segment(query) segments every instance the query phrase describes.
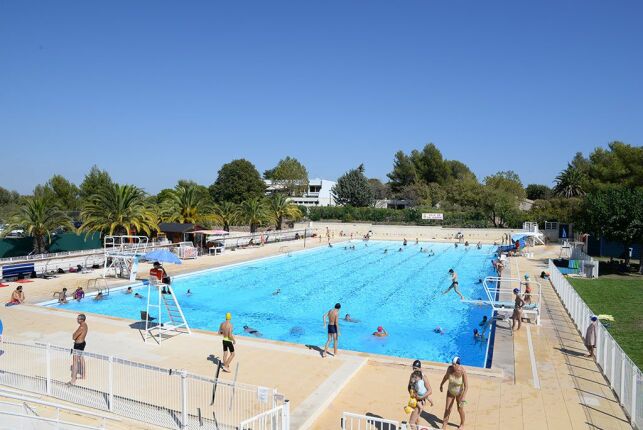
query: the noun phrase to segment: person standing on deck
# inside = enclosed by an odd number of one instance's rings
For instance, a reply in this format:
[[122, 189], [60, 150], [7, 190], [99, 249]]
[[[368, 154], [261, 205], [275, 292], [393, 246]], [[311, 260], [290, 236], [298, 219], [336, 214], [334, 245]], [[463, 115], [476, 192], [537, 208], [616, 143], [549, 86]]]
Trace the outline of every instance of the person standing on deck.
[[[80, 313], [77, 317], [78, 327], [75, 331], [72, 336], [74, 344], [72, 353], [73, 353], [71, 373], [71, 380], [69, 384], [75, 384], [77, 379], [77, 378], [84, 379], [85, 377], [85, 363], [82, 354], [86, 346], [86, 337], [88, 333], [88, 327], [86, 321], [86, 316]], [[81, 352], [74, 352], [79, 351]]]
[[513, 322], [512, 323], [512, 332], [517, 324], [516, 330], [520, 330], [522, 319], [523, 309], [525, 302], [520, 293], [520, 291], [518, 288], [514, 288], [513, 292], [515, 295], [515, 302], [514, 309], [512, 317]]
[[223, 337], [223, 370], [226, 372], [230, 372], [229, 368], [230, 364], [233, 359], [235, 355], [235, 348], [236, 340], [233, 334], [233, 326], [230, 321], [232, 317], [230, 312], [226, 313], [226, 317], [225, 321], [221, 323], [219, 328], [219, 332]]
[[336, 356], [337, 354], [338, 338], [340, 334], [339, 325], [339, 311], [341, 307], [340, 303], [336, 303], [333, 309], [329, 310], [328, 312], [323, 315], [323, 324], [326, 328], [326, 320], [328, 319], [327, 329], [328, 335], [327, 340], [321, 357], [325, 357], [328, 353], [328, 348], [331, 341], [333, 342], [333, 355]]
[[597, 331], [598, 319], [595, 315], [591, 317], [591, 322], [587, 328], [585, 336], [585, 345], [589, 352], [588, 357], [593, 358], [595, 354], [595, 350], [597, 342]]

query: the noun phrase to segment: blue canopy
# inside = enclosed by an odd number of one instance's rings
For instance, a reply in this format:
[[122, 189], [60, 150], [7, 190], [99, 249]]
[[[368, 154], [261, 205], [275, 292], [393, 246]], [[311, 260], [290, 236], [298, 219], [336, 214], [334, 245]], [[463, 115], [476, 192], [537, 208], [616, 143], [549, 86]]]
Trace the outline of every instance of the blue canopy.
[[182, 264], [181, 259], [173, 253], [165, 249], [158, 249], [153, 251], [152, 251], [143, 255], [143, 259], [150, 261], [156, 261], [164, 263]]

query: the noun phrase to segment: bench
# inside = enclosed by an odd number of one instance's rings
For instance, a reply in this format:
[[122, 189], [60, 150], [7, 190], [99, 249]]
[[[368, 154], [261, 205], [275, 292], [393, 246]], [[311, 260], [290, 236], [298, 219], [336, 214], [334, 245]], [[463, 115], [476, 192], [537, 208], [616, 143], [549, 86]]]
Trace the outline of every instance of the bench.
[[2, 266], [2, 279], [17, 278], [24, 277], [25, 275], [30, 276], [34, 273], [35, 269], [34, 263], [21, 263], [17, 264], [7, 265]]

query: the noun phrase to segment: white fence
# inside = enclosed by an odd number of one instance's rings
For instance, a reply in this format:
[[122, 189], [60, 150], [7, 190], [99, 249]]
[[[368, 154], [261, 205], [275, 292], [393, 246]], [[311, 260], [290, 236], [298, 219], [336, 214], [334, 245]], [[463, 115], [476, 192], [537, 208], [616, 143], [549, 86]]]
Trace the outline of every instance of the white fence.
[[239, 430], [289, 430], [290, 427], [289, 422], [289, 403], [287, 400], [285, 403], [270, 410], [262, 413], [252, 418], [242, 421], [239, 426]]
[[342, 430], [407, 430], [412, 428], [405, 423], [401, 423], [397, 421], [369, 415], [361, 415], [348, 412], [344, 412], [342, 415]]
[[[643, 382], [641, 371], [625, 353], [603, 325], [599, 324], [597, 332], [597, 343], [596, 352], [597, 362], [622, 406], [630, 418], [631, 423], [639, 429], [643, 428], [643, 398], [641, 394], [643, 389]], [[550, 259], [549, 264], [549, 270], [551, 282], [580, 333], [584, 336], [585, 331], [593, 313], [575, 290]]]
[[[5, 340], [0, 345], [0, 384], [57, 398], [69, 402], [111, 412], [129, 418], [172, 429], [237, 429], [240, 423], [282, 405], [285, 399], [273, 389], [194, 375], [183, 370], [161, 368], [118, 358], [50, 345], [18, 343]], [[71, 377], [71, 365], [75, 362], [82, 375], [74, 384], [69, 384]]]

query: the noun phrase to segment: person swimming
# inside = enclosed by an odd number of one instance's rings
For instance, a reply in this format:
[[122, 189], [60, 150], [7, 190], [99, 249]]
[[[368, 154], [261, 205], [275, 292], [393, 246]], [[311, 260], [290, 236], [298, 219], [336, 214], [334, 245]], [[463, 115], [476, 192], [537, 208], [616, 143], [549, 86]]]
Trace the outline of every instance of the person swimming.
[[402, 252], [404, 250], [401, 248], [399, 248], [398, 252]]
[[104, 296], [102, 292], [98, 292], [98, 293], [94, 298], [95, 301], [98, 301], [104, 299]]
[[484, 281], [480, 278], [479, 278], [476, 283], [477, 284], [482, 284], [483, 282]]
[[388, 334], [385, 329], [381, 326], [377, 326], [377, 331], [372, 333], [373, 336], [378, 337], [387, 337], [388, 335]]
[[385, 249], [383, 253], [386, 254], [387, 254], [388, 250], [389, 249]]
[[433, 329], [434, 333], [443, 335], [444, 333], [443, 329], [441, 327], [437, 326], [434, 330]]
[[278, 289], [273, 292], [272, 295], [275, 296], [280, 294], [281, 290], [279, 287]]
[[141, 299], [143, 298], [142, 294], [141, 296], [138, 292], [134, 294], [134, 297], [137, 298]]
[[127, 288], [125, 292], [125, 294], [130, 294], [134, 291], [132, 291], [132, 287], [131, 286]]
[[473, 331], [473, 333], [474, 339], [479, 340], [483, 338], [483, 337], [482, 333], [479, 332], [477, 328], [476, 327]]
[[186, 295], [192, 295], [192, 293], [190, 289], [188, 289], [186, 293]]
[[349, 315], [351, 314], [346, 314], [344, 318], [345, 321], [354, 323], [358, 323], [359, 321], [360, 320], [354, 319]]
[[253, 335], [257, 337], [262, 337], [262, 334], [257, 330], [253, 328], [248, 326], [249, 325], [244, 325], [243, 327], [245, 332]]

